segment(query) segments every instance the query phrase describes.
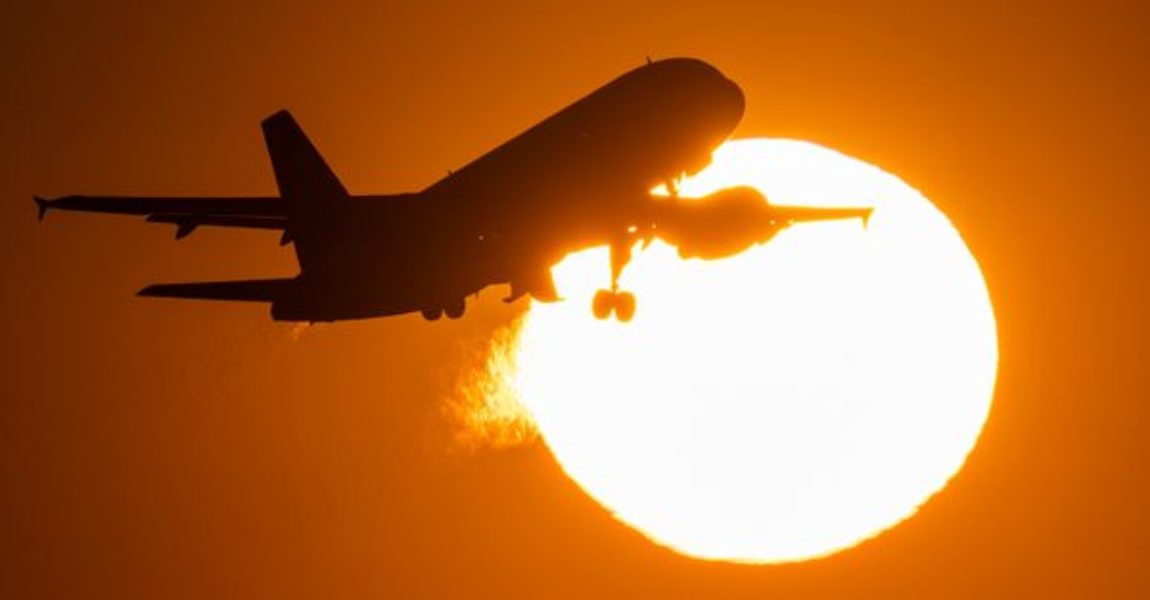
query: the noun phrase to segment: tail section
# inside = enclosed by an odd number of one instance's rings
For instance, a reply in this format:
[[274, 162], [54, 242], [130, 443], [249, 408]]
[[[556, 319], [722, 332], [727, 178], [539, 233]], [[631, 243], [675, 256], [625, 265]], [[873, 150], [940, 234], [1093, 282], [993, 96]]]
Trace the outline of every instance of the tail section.
[[288, 221], [285, 233], [294, 243], [301, 270], [305, 271], [322, 256], [324, 246], [333, 242], [337, 233], [334, 229], [333, 209], [347, 201], [348, 192], [288, 111], [280, 111], [265, 119], [261, 124], [279, 190], [284, 202]]

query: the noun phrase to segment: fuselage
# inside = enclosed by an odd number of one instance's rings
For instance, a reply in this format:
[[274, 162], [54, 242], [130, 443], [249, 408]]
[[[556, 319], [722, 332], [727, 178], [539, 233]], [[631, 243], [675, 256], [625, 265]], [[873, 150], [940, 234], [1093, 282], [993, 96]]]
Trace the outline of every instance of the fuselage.
[[651, 63], [627, 73], [415, 195], [350, 197], [339, 218], [339, 238], [314, 265], [302, 272], [292, 292], [273, 304], [273, 316], [284, 319], [334, 320], [410, 312], [434, 305], [448, 306], [488, 286], [508, 283], [521, 292], [544, 296], [550, 268], [570, 252], [615, 241], [649, 217], [654, 202], [648, 190], [685, 172], [694, 172], [708, 164], [711, 152], [729, 136], [743, 115], [744, 97], [738, 86], [709, 65], [696, 59], [672, 59]]

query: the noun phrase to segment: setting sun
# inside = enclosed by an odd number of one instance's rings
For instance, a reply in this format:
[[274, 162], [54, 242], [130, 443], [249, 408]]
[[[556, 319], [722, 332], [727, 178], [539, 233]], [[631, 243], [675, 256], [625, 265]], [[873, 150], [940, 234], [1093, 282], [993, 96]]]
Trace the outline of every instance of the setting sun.
[[563, 302], [532, 305], [504, 373], [567, 474], [620, 520], [679, 552], [702, 558], [748, 562], [783, 562], [822, 556], [853, 545], [907, 518], [958, 471], [979, 435], [990, 406], [997, 365], [996, 333], [992, 307], [976, 261], [946, 217], [919, 193], [883, 170], [825, 148], [800, 141], [757, 139], [728, 142], [715, 153], [712, 165], [680, 186], [687, 198], [739, 184], [755, 186], [775, 205], [874, 206], [868, 229], [856, 219], [794, 225], [770, 242], [723, 261], [680, 260], [672, 248], [657, 241], [637, 254], [620, 282], [639, 299], [632, 323], [593, 320], [589, 309], [593, 294], [607, 282], [606, 249], [571, 255], [553, 270]]

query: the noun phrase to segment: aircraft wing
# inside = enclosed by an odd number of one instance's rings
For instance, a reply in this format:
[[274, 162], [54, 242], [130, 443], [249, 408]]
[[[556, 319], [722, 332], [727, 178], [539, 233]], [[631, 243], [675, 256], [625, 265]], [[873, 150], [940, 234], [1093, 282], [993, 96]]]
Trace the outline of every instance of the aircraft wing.
[[773, 219], [789, 224], [800, 222], [856, 218], [861, 219], [864, 227], [866, 226], [874, 208], [833, 208], [771, 205], [771, 214]]
[[179, 198], [157, 197], [101, 196], [66, 196], [57, 199], [34, 198], [39, 210], [39, 218], [43, 219], [49, 210], [75, 211], [146, 216], [149, 222], [168, 223], [177, 225], [176, 239], [183, 238], [202, 225], [264, 229], [285, 229], [287, 221], [283, 199], [279, 197], [185, 197]]
[[283, 200], [278, 197], [199, 198], [195, 197], [173, 198], [113, 196], [67, 196], [55, 199], [35, 198], [41, 218], [50, 210], [58, 210], [140, 215], [172, 214], [193, 215], [213, 215], [276, 216], [281, 217], [285, 216]]

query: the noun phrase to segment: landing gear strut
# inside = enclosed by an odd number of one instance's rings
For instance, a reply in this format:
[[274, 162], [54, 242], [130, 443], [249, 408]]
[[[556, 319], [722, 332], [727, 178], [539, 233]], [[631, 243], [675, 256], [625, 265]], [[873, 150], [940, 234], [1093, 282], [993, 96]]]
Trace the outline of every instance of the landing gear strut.
[[631, 246], [626, 240], [621, 240], [611, 244], [610, 248], [611, 274], [611, 289], [601, 289], [597, 291], [593, 299], [592, 306], [593, 315], [598, 319], [603, 320], [609, 317], [613, 311], [619, 322], [629, 322], [634, 316], [636, 305], [634, 293], [618, 290], [618, 280], [623, 268], [630, 262], [632, 253]]

